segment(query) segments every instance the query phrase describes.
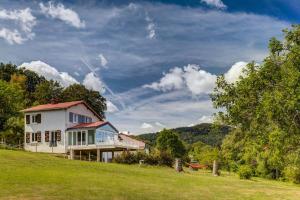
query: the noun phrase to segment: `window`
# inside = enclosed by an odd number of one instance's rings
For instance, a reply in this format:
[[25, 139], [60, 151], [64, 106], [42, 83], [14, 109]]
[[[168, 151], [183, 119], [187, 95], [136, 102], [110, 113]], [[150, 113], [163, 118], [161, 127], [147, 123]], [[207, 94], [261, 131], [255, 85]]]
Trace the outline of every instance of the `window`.
[[26, 115], [26, 124], [30, 124], [30, 115]]
[[31, 141], [33, 142], [37, 142], [37, 133], [32, 133]]
[[77, 144], [80, 145], [81, 145], [81, 132], [79, 130], [77, 133]]
[[95, 130], [88, 130], [88, 144], [95, 144]]
[[86, 117], [86, 123], [91, 123], [92, 122], [92, 118], [88, 117]]
[[82, 131], [82, 145], [85, 145], [86, 143], [86, 132], [84, 131]]
[[68, 144], [69, 146], [72, 145], [72, 132], [68, 132]]
[[72, 124], [73, 120], [73, 113], [71, 112], [69, 112], [69, 122], [71, 122]]
[[41, 114], [35, 114], [37, 115], [32, 115], [32, 123], [41, 123]]
[[73, 140], [73, 143], [71, 144], [76, 145], [77, 143], [76, 144], [77, 138], [77, 134], [76, 133], [78, 132], [73, 132], [73, 138], [72, 136]]

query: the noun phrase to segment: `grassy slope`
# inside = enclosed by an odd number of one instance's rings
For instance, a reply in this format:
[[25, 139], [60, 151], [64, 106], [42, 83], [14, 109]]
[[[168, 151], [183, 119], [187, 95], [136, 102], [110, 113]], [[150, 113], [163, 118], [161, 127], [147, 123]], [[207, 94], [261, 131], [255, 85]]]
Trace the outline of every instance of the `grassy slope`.
[[276, 199], [280, 200], [289, 199], [294, 200], [300, 198], [300, 187], [291, 184], [273, 181], [258, 179], [248, 181], [244, 180], [240, 180], [234, 176], [212, 177], [208, 172], [196, 172], [176, 173], [173, 169], [157, 167], [143, 167], [114, 164], [94, 163], [79, 161], [72, 161], [54, 157], [50, 155], [4, 150], [0, 150], [0, 199], [107, 199], [112, 199], [116, 200], [127, 199], [181, 199], [198, 200], [203, 199], [207, 200], [214, 199], [244, 199]]

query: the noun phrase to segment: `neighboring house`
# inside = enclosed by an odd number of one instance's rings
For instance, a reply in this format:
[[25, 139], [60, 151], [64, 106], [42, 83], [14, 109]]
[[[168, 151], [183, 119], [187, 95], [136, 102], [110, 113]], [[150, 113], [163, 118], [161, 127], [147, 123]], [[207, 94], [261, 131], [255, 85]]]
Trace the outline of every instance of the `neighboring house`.
[[71, 102], [40, 105], [23, 110], [25, 117], [25, 142], [24, 146], [25, 150], [36, 152], [42, 152], [68, 154], [70, 159], [73, 159], [78, 156], [82, 159], [88, 159], [90, 160], [96, 157], [97, 161], [103, 161], [108, 162], [113, 158], [115, 153], [121, 152], [125, 150], [135, 151], [145, 149], [145, 143], [142, 142], [119, 133], [117, 129], [112, 124], [107, 121], [102, 121], [101, 117], [87, 104], [83, 101], [75, 101]]

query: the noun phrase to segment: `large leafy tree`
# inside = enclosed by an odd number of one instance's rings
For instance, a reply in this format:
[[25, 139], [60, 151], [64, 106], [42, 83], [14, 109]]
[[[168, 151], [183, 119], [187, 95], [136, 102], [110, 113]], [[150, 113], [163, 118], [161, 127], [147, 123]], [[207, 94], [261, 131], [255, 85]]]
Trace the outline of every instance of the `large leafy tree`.
[[20, 110], [23, 109], [24, 104], [23, 91], [20, 87], [19, 85], [5, 82], [5, 81], [0, 80], [0, 106], [1, 104], [0, 111], [0, 130], [1, 136], [3, 136], [5, 131], [7, 131], [8, 127], [7, 123], [9, 119], [20, 116]]
[[167, 152], [171, 154], [174, 158], [177, 157], [182, 157], [185, 155], [186, 151], [185, 147], [182, 141], [181, 141], [176, 133], [172, 132], [172, 130], [165, 129], [158, 133], [159, 135], [157, 138], [156, 143], [156, 147], [159, 151], [163, 152]]
[[300, 44], [300, 26], [293, 26], [291, 30], [284, 30], [285, 36], [285, 41], [280, 41], [274, 38], [271, 39], [269, 45], [270, 54], [261, 65], [257, 65], [253, 62], [248, 64], [247, 68], [244, 72], [245, 75], [238, 81], [234, 83], [227, 83], [223, 75], [218, 77], [215, 90], [211, 96], [216, 108], [222, 108], [226, 111], [218, 114], [222, 121], [234, 127], [232, 133], [223, 141], [222, 152], [228, 163], [237, 165], [248, 164], [253, 168], [257, 175], [273, 178], [285, 177], [286, 171], [293, 169], [294, 172], [288, 174], [300, 174], [300, 160], [296, 153], [300, 151]]
[[78, 84], [75, 84], [71, 85], [64, 90], [62, 94], [62, 97], [64, 101], [72, 101], [83, 100], [91, 106], [103, 119], [105, 118], [106, 104], [106, 100], [98, 91], [90, 90], [83, 86], [83, 85]]
[[36, 102], [36, 104], [40, 104], [55, 103], [62, 102], [62, 95], [63, 89], [58, 82], [51, 80], [49, 81], [44, 81], [37, 85], [35, 90], [34, 93], [33, 92]]

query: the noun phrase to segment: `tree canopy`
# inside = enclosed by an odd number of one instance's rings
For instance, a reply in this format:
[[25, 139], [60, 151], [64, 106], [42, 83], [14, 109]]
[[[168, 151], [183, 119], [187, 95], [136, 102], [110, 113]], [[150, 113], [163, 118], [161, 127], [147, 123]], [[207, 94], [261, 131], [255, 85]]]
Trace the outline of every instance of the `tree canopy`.
[[[261, 176], [278, 179], [279, 177], [300, 181], [300, 76], [300, 26], [294, 26], [289, 30], [284, 30], [285, 38], [282, 42], [272, 37], [269, 43], [269, 54], [259, 66], [255, 62], [249, 63], [244, 73], [236, 83], [228, 83], [223, 76], [218, 76], [216, 84], [216, 88], [211, 96], [215, 107], [224, 109], [226, 111], [217, 113], [222, 121], [234, 128], [224, 141], [222, 147], [223, 156], [226, 158], [227, 164], [231, 166], [248, 165], [252, 167], [256, 175]], [[288, 174], [294, 174], [293, 178], [289, 177]]]

